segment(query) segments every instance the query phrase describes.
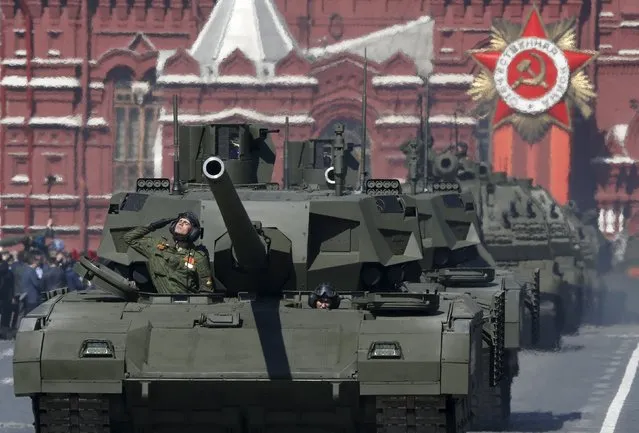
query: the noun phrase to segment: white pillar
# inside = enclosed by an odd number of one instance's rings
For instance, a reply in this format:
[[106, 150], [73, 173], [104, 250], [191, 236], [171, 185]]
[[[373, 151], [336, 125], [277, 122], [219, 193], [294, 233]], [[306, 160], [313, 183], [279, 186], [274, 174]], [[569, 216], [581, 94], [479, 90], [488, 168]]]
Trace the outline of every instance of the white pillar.
[[615, 213], [612, 209], [608, 209], [606, 212], [605, 217], [605, 232], [608, 233], [614, 233], [614, 226], [616, 218]]

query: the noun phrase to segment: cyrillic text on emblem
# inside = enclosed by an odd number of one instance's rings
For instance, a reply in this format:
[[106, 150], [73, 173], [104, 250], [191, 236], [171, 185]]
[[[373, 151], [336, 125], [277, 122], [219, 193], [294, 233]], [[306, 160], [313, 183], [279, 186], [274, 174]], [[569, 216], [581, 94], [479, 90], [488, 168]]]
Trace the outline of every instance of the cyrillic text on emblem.
[[556, 104], [562, 100], [570, 84], [570, 69], [566, 57], [561, 49], [551, 40], [534, 37], [525, 37], [510, 43], [504, 50], [498, 59], [494, 74], [496, 90], [507, 105], [518, 112], [533, 115], [544, 113]]

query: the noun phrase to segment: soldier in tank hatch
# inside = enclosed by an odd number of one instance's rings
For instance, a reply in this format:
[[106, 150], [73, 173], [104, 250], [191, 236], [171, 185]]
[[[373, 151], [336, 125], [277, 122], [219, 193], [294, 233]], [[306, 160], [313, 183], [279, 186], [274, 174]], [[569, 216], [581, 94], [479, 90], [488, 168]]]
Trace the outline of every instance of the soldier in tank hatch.
[[339, 307], [340, 303], [340, 297], [330, 284], [326, 283], [321, 283], [309, 297], [308, 301], [310, 308], [319, 309], [335, 309]]
[[229, 159], [239, 159], [240, 155], [240, 141], [239, 134], [235, 133], [232, 133], [230, 137], [229, 155]]
[[[184, 293], [209, 292], [213, 290], [211, 270], [208, 255], [203, 247], [194, 245], [201, 233], [201, 227], [197, 216], [191, 212], [179, 213], [177, 218], [162, 219], [145, 226], [138, 227], [125, 234], [123, 238], [126, 243], [148, 259], [148, 268], [154, 287], [158, 293]], [[168, 224], [173, 240], [148, 236], [152, 232], [166, 226]]]

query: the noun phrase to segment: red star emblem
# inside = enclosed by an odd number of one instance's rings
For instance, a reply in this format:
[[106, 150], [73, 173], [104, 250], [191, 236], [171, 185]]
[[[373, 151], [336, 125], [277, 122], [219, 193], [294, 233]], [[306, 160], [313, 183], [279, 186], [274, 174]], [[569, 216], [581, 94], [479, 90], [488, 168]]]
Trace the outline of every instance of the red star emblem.
[[519, 38], [502, 51], [476, 51], [470, 53], [473, 59], [494, 75], [496, 87], [500, 96], [496, 106], [493, 121], [494, 125], [503, 123], [516, 112], [531, 115], [547, 114], [553, 122], [567, 129], [570, 129], [570, 112], [564, 96], [569, 86], [571, 76], [584, 67], [597, 55], [593, 53], [561, 49], [549, 39], [538, 10], [533, 8], [523, 28]]

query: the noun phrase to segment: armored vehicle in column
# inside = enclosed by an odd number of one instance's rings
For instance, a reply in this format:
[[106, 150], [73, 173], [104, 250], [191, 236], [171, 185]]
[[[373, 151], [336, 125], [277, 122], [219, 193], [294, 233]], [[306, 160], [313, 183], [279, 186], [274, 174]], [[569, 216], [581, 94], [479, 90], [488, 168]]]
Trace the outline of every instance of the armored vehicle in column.
[[[482, 335], [485, 325], [481, 307], [469, 295], [444, 293], [437, 282], [421, 282], [419, 231], [403, 226], [405, 219], [419, 220], [415, 205], [384, 197], [381, 210], [377, 198], [367, 194], [344, 195], [344, 172], [337, 163], [334, 191], [278, 191], [276, 185], [259, 182], [270, 177], [275, 154], [268, 130], [257, 125], [176, 126], [181, 143], [176, 143], [176, 181], [171, 190], [169, 179], [139, 179], [137, 191], [112, 196], [99, 249], [100, 263], [82, 259], [77, 270], [96, 287], [94, 291], [56, 295], [26, 316], [16, 339], [14, 370], [16, 395], [32, 397], [37, 430], [156, 431], [222, 430], [246, 433], [258, 430], [389, 432], [398, 430], [467, 432], [472, 395], [488, 372], [481, 359]], [[154, 289], [146, 258], [127, 246], [123, 236], [132, 228], [188, 210], [201, 220], [200, 238], [213, 267], [214, 293], [159, 294]], [[318, 309], [313, 301], [317, 289], [328, 286], [339, 295], [329, 309]], [[344, 147], [339, 130], [335, 148], [339, 155]]]
[[[460, 214], [456, 206], [461, 204], [459, 186], [455, 180], [438, 182], [431, 185], [438, 193], [416, 193], [415, 165], [409, 159], [411, 193], [407, 194], [393, 186], [397, 181], [390, 179], [365, 179], [362, 193], [375, 197], [378, 208], [386, 212], [402, 212], [402, 209], [415, 209], [418, 219], [406, 218], [403, 222], [404, 229], [416, 230], [413, 225], [418, 224], [417, 232], [421, 235], [420, 244], [423, 258], [419, 261], [423, 280], [437, 285], [448, 293], [468, 293], [481, 305], [484, 312], [484, 365], [491, 365], [490, 375], [484, 376], [480, 396], [474, 400], [475, 427], [502, 428], [507, 424], [510, 412], [510, 387], [518, 369], [517, 353], [520, 347], [520, 313], [530, 299], [530, 309], [536, 322], [538, 310], [532, 305], [538, 305], [538, 292], [533, 284], [523, 285], [516, 283], [511, 274], [491, 267], [492, 259], [481, 244], [476, 228], [477, 218], [475, 213], [462, 205]], [[285, 143], [291, 147], [285, 152], [290, 159], [284, 176], [291, 180], [283, 182], [292, 188], [307, 187], [313, 184], [318, 188], [334, 189], [337, 184], [335, 174], [342, 172], [352, 177], [347, 183], [352, 187], [357, 180], [353, 177], [357, 172], [354, 164], [341, 164], [331, 143], [323, 143], [317, 139], [302, 143]], [[440, 175], [448, 168], [454, 177], [456, 160], [442, 157], [434, 162]], [[405, 290], [418, 291], [416, 286], [407, 282], [402, 285]], [[529, 331], [537, 326], [528, 326]], [[342, 165], [344, 170], [335, 169]], [[319, 158], [320, 153], [327, 157]]]
[[543, 211], [549, 226], [551, 247], [558, 272], [561, 277], [563, 285], [568, 294], [567, 304], [574, 314], [566, 314], [562, 331], [567, 334], [576, 333], [582, 321], [585, 306], [589, 299], [585, 293], [589, 291], [586, 285], [585, 269], [577, 230], [573, 229], [562, 207], [557, 203], [546, 189], [540, 186], [532, 186], [532, 179], [522, 179], [518, 181], [524, 184], [525, 188], [537, 202]]
[[499, 266], [511, 269], [517, 274], [528, 274], [533, 267], [540, 269], [541, 294], [540, 315], [540, 338], [543, 347], [551, 348], [558, 347], [566, 322], [573, 323], [576, 312], [570, 288], [564, 282], [550, 242], [550, 232], [543, 210], [526, 190], [526, 185], [516, 181], [507, 179], [505, 173], [492, 173], [490, 181], [482, 187], [483, 193], [484, 219], [483, 230], [487, 247]]
[[594, 324], [602, 324], [608, 291], [603, 275], [607, 274], [612, 269], [612, 254], [611, 243], [606, 239], [598, 228], [598, 216], [596, 210], [581, 212], [574, 201], [569, 201], [566, 205], [562, 206], [562, 210], [577, 240], [584, 270], [585, 306], [587, 315], [585, 319]]
[[[448, 292], [469, 293], [485, 308], [484, 312], [495, 326], [504, 328], [504, 353], [501, 362], [501, 373], [498, 378], [484, 381], [478, 399], [474, 402], [475, 416], [474, 429], [501, 430], [507, 426], [510, 413], [510, 392], [513, 379], [519, 372], [518, 353], [524, 343], [536, 343], [538, 337], [539, 315], [539, 286], [538, 273], [531, 272], [529, 282], [518, 282], [510, 271], [496, 269], [495, 262], [482, 243], [480, 226], [471, 191], [463, 192], [457, 178], [461, 177], [470, 183], [470, 176], [460, 176], [459, 160], [451, 149], [437, 153], [431, 152], [429, 156], [429, 171], [425, 192], [408, 196], [416, 199], [420, 212], [435, 215], [423, 224], [422, 233], [429, 233], [430, 239], [423, 239], [425, 255], [422, 265], [426, 277], [442, 280], [441, 272], [451, 276], [444, 283]], [[484, 363], [496, 360], [489, 341], [484, 347]], [[409, 168], [409, 184], [413, 193], [417, 183], [414, 171]], [[415, 157], [409, 148], [408, 158]], [[522, 334], [523, 329], [529, 331], [527, 335]], [[499, 317], [500, 313], [502, 307], [503, 317]], [[495, 304], [494, 298], [501, 300]]]

